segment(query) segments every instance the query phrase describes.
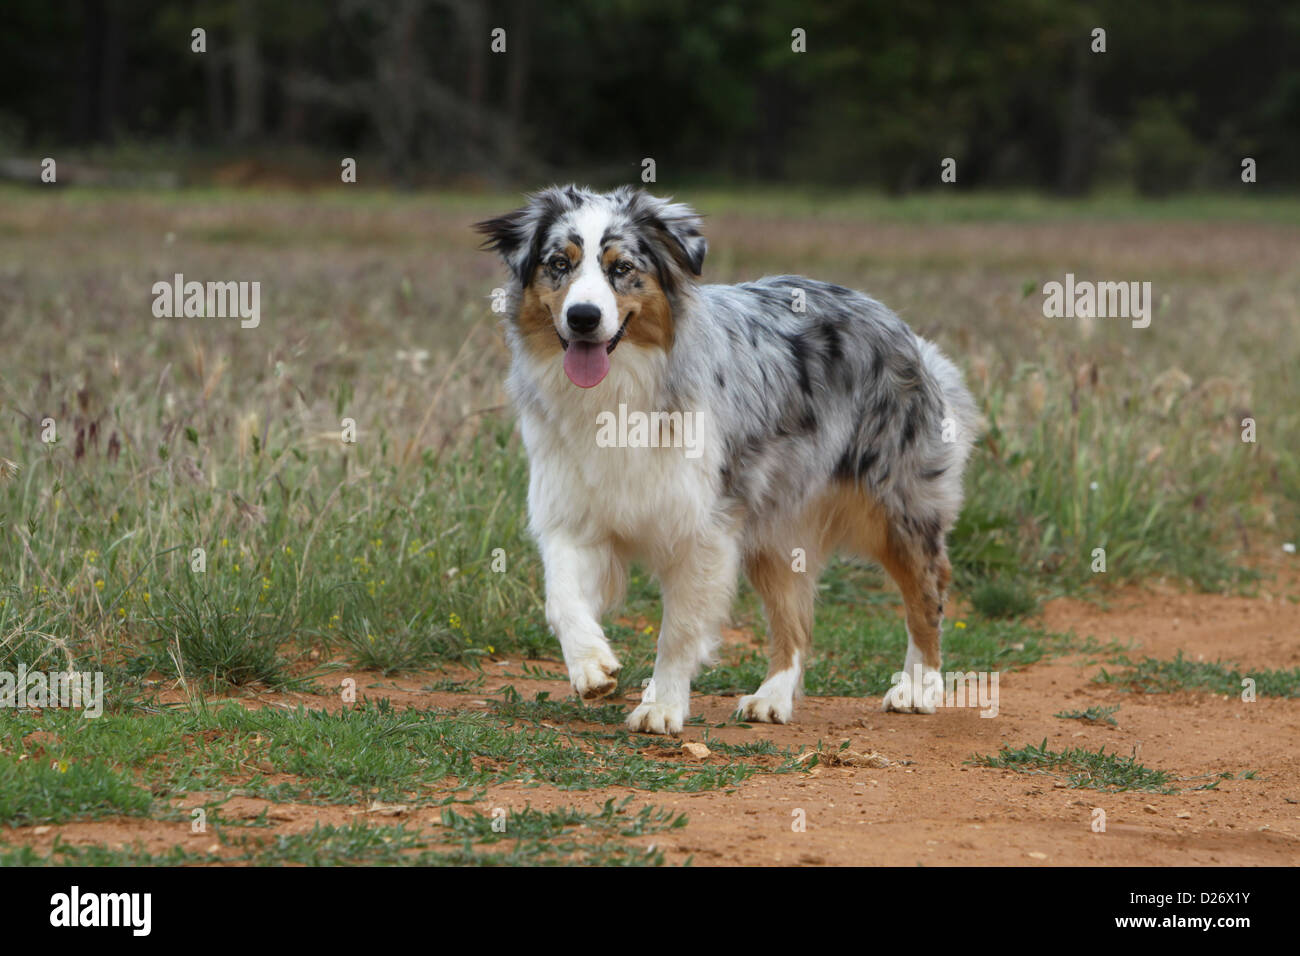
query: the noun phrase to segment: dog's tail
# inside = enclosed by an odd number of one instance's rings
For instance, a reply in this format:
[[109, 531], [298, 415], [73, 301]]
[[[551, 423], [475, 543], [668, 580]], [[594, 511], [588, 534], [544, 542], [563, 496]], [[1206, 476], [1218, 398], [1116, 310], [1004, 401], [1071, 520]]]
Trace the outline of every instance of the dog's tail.
[[973, 445], [986, 426], [973, 397], [965, 385], [961, 371], [931, 342], [917, 337], [923, 365], [938, 387], [943, 400], [943, 415], [938, 441], [932, 441], [929, 449], [935, 471], [943, 471], [938, 483], [937, 503], [943, 528], [947, 530], [957, 518], [961, 508], [963, 493], [962, 475]]

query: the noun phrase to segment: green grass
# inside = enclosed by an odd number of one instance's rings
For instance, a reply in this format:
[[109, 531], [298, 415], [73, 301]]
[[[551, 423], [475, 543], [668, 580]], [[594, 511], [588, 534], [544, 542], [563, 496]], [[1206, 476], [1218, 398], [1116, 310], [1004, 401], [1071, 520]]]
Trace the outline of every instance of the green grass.
[[152, 794], [134, 783], [128, 775], [113, 767], [109, 760], [87, 757], [72, 762], [49, 757], [19, 761], [7, 756], [0, 756], [0, 824], [19, 826], [42, 823], [56, 823], [114, 815], [146, 815], [152, 806]]
[[[1073, 590], [1172, 575], [1205, 590], [1220, 590], [1256, 579], [1240, 562], [1221, 519], [1224, 511], [1243, 514], [1250, 509], [1249, 446], [1226, 464], [1217, 456], [1196, 449], [1200, 423], [1159, 422], [1163, 443], [1187, 443], [1174, 472], [1168, 462], [1146, 463], [1154, 448], [1150, 433], [1160, 416], [1131, 402], [1125, 414], [1095, 399], [1076, 405], [1066, 392], [1049, 393], [1035, 422], [1027, 428], [1005, 429], [1000, 418], [1009, 390], [991, 395], [986, 411], [990, 426], [981, 452], [974, 456], [968, 481], [969, 499], [951, 536], [956, 578], [991, 617], [1025, 614], [1033, 607], [1029, 587]], [[1016, 582], [988, 583], [1004, 577]]]
[[1081, 748], [1072, 748], [1057, 752], [1049, 749], [1045, 738], [1041, 745], [1030, 745], [1017, 749], [1004, 745], [996, 755], [973, 755], [968, 762], [977, 766], [1008, 769], [1027, 774], [1046, 774], [1063, 778], [1069, 787], [1111, 791], [1137, 790], [1168, 794], [1178, 792], [1171, 785], [1174, 779], [1168, 772], [1148, 768], [1138, 763], [1133, 756], [1125, 757], [1100, 749], [1094, 752]]
[[970, 588], [968, 598], [974, 611], [985, 618], [996, 619], [1013, 619], [1033, 614], [1038, 608], [1038, 603], [1031, 589], [1031, 583], [1022, 578], [996, 578], [979, 581]]
[[1094, 705], [1082, 710], [1059, 712], [1053, 716], [1062, 719], [1076, 719], [1094, 723], [1105, 723], [1111, 726], [1118, 726], [1118, 722], [1112, 716], [1120, 710], [1120, 706], [1098, 706]]
[[57, 839], [49, 854], [42, 856], [29, 847], [6, 847], [0, 840], [0, 865], [138, 866], [252, 862], [262, 865], [348, 866], [621, 865], [663, 865], [663, 850], [627, 844], [629, 839], [663, 833], [686, 826], [686, 816], [646, 804], [634, 812], [627, 797], [623, 801], [607, 800], [600, 812], [566, 808], [544, 811], [529, 807], [499, 816], [443, 810], [441, 826], [430, 831], [405, 825], [374, 825], [356, 821], [346, 826], [317, 825], [305, 833], [262, 835], [252, 830], [212, 827], [219, 852], [199, 852], [176, 847], [155, 855], [138, 846], [116, 848], [70, 845]]
[[[723, 763], [698, 764], [659, 758], [660, 751], [677, 743], [629, 733], [621, 727], [586, 730], [542, 725], [540, 713], [518, 705], [499, 714], [396, 709], [381, 702], [334, 713], [317, 710], [269, 708], [253, 711], [237, 704], [208, 708], [170, 708], [160, 713], [108, 714], [91, 722], [75, 714], [51, 712], [44, 718], [17, 712], [0, 730], [0, 805], [5, 814], [28, 823], [57, 822], [78, 815], [149, 810], [148, 797], [237, 790], [242, 794], [282, 802], [350, 805], [374, 800], [434, 805], [465, 799], [505, 780], [566, 790], [594, 790], [616, 785], [640, 790], [697, 792], [731, 786], [759, 772], [798, 772], [791, 761], [772, 766], [736, 758]], [[25, 757], [24, 735], [44, 730], [40, 766]], [[66, 767], [66, 772], [48, 769], [52, 762]]]
[[1300, 668], [1282, 669], [1263, 669], [1244, 671], [1236, 666], [1220, 661], [1194, 661], [1185, 657], [1182, 651], [1178, 651], [1173, 659], [1144, 658], [1135, 662], [1125, 659], [1120, 661], [1131, 669], [1113, 673], [1103, 668], [1095, 678], [1096, 682], [1148, 693], [1169, 693], [1185, 690], [1202, 690], [1238, 698], [1246, 691], [1245, 680], [1254, 681], [1254, 694], [1259, 697], [1300, 698]]

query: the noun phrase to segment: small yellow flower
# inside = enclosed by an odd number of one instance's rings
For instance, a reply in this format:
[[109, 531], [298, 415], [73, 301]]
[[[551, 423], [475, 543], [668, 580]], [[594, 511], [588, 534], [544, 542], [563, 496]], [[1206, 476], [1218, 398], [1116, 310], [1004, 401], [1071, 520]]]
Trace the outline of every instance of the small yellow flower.
[[102, 592], [105, 586], [105, 582], [101, 579], [97, 579], [94, 583], [96, 590]]
[[145, 603], [149, 603], [151, 599], [151, 593], [146, 591], [143, 595], [143, 600]]
[[495, 653], [495, 649], [492, 645], [488, 645], [487, 647], [487, 651], [491, 654], [491, 653]]
[[271, 580], [263, 575], [262, 580], [262, 590], [264, 591], [269, 590], [271, 586]]
[[648, 625], [643, 629], [643, 633], [647, 635], [651, 634], [655, 631], [652, 625]]
[[967, 626], [965, 622], [961, 620], [954, 622], [954, 627], [958, 629], [966, 629]]
[[119, 617], [125, 617], [126, 615], [125, 609], [119, 606], [118, 613]]
[[84, 552], [84, 557], [87, 562], [92, 562], [98, 559], [99, 555], [98, 551], [91, 549]]
[[283, 550], [286, 555], [292, 555], [293, 551], [291, 547], [285, 546]]
[[461, 629], [461, 620], [457, 614], [453, 613], [449, 617], [449, 623], [452, 629]]
[[233, 567], [235, 572], [239, 572], [241, 568], [239, 564], [237, 562]]
[[223, 537], [220, 542], [220, 546], [224, 548], [228, 546], [228, 539]]

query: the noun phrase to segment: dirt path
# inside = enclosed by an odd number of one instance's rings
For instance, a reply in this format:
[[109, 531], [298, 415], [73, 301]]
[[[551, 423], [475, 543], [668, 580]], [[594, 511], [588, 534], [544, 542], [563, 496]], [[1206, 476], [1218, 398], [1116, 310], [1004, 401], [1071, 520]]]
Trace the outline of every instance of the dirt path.
[[[720, 864], [937, 865], [1158, 865], [1162, 864], [1289, 865], [1300, 863], [1300, 699], [1261, 698], [1251, 703], [1202, 692], [1142, 695], [1091, 682], [1100, 665], [1091, 657], [1070, 655], [1001, 676], [999, 716], [982, 719], [976, 709], [946, 709], [931, 718], [881, 714], [873, 701], [845, 698], [804, 699], [794, 725], [710, 728], [713, 739], [735, 744], [765, 738], [799, 752], [823, 746], [885, 755], [888, 767], [816, 766], [807, 774], [759, 774], [729, 790], [693, 794], [626, 790], [570, 791], [510, 784], [493, 787], [478, 809], [573, 806], [597, 809], [612, 795], [686, 812], [688, 827], [633, 842], [663, 848], [670, 863]], [[1300, 665], [1300, 607], [1293, 598], [1129, 593], [1101, 607], [1069, 600], [1052, 601], [1043, 612], [1047, 628], [1131, 644], [1133, 655], [1234, 660], [1245, 668]], [[969, 766], [970, 756], [1044, 741], [1053, 749], [1103, 747], [1183, 778], [1231, 772], [1214, 790], [1192, 790], [1206, 780], [1188, 780], [1177, 795], [1068, 789], [1059, 778]], [[142, 843], [154, 853], [178, 842], [196, 851], [216, 847], [211, 835], [187, 834], [173, 823], [122, 819], [9, 831], [8, 839], [47, 851], [56, 833], [69, 843]], [[316, 822], [344, 824], [361, 814], [381, 822], [436, 825], [439, 811], [421, 809], [394, 814], [382, 808], [274, 805], [268, 811], [274, 830], [309, 830]], [[388, 698], [397, 706], [485, 707], [490, 693], [426, 693], [427, 674], [388, 679], [357, 673], [359, 694]], [[1118, 727], [1055, 718], [1055, 712], [1119, 705]], [[712, 725], [730, 717], [735, 698], [696, 697], [693, 710]], [[227, 817], [255, 816], [268, 806], [263, 800], [235, 797], [222, 810]], [[561, 695], [558, 682], [510, 679], [525, 698], [542, 689]], [[292, 695], [259, 695], [247, 702], [286, 703]], [[701, 742], [706, 729], [691, 725], [682, 739]], [[1105, 811], [1106, 832], [1093, 832], [1097, 808]], [[198, 806], [207, 795], [190, 794], [176, 805]], [[309, 705], [333, 707], [338, 703], [304, 695]], [[665, 747], [661, 759], [691, 759]], [[704, 760], [727, 762], [713, 753]]]

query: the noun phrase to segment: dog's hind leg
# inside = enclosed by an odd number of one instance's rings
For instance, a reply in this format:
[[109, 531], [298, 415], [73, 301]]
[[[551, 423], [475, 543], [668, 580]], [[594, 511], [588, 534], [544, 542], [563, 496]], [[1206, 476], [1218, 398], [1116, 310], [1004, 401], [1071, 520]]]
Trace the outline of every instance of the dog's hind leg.
[[646, 699], [630, 713], [627, 723], [631, 730], [651, 733], [679, 733], [689, 712], [690, 682], [700, 665], [711, 659], [731, 606], [739, 565], [739, 546], [729, 534], [719, 532], [680, 545], [657, 569], [663, 590], [664, 612], [653, 678], [653, 699]]
[[[737, 714], [741, 719], [773, 723], [788, 723], [792, 716], [795, 698], [802, 695], [803, 671], [811, 644], [816, 583], [820, 567], [795, 567], [794, 556], [772, 548], [747, 557], [745, 564], [746, 576], [764, 602], [770, 634], [770, 658], [766, 679], [754, 694], [742, 697], [738, 703]], [[806, 548], [804, 561], [816, 562], [816, 556], [808, 557]]]
[[908, 648], [902, 673], [882, 701], [882, 710], [909, 713], [932, 714], [942, 702], [944, 683], [940, 670], [941, 660], [940, 637], [944, 604], [951, 573], [942, 533], [938, 529], [903, 530], [896, 524], [890, 524], [884, 536], [883, 546], [873, 555], [891, 576], [901, 591], [905, 605]]
[[907, 520], [892, 516], [874, 497], [857, 488], [841, 487], [827, 518], [839, 532], [839, 543], [880, 564], [898, 586], [904, 602], [908, 645], [903, 671], [883, 700], [882, 710], [912, 713], [933, 713], [942, 700], [940, 633], [944, 603], [951, 576], [941, 520]]

